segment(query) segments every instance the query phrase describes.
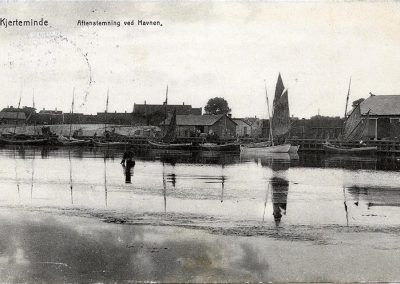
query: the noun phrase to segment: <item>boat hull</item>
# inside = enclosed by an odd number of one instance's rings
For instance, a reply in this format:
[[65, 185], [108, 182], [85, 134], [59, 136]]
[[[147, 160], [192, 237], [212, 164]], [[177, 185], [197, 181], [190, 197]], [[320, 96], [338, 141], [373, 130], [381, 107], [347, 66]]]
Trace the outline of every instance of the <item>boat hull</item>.
[[129, 143], [125, 142], [108, 142], [92, 141], [93, 146], [98, 147], [108, 148], [115, 147], [122, 147], [129, 146]]
[[369, 147], [351, 148], [347, 148], [333, 145], [329, 143], [324, 143], [326, 144], [323, 144], [324, 151], [329, 154], [338, 154], [357, 155], [375, 155], [377, 152], [377, 147]]
[[262, 147], [251, 147], [241, 146], [241, 150], [242, 152], [253, 153], [258, 153], [262, 154], [267, 153], [289, 153], [291, 146], [292, 148], [291, 144], [281, 144], [283, 145], [278, 145]]
[[48, 139], [36, 139], [18, 140], [4, 138], [0, 138], [0, 144], [7, 145], [43, 145], [47, 143], [48, 141]]
[[169, 150], [194, 150], [196, 147], [191, 143], [167, 143], [151, 141], [148, 141], [152, 149]]
[[88, 145], [92, 142], [89, 140], [83, 140], [71, 138], [62, 137], [58, 137], [57, 140], [57, 141], [60, 145], [67, 146], [83, 146]]

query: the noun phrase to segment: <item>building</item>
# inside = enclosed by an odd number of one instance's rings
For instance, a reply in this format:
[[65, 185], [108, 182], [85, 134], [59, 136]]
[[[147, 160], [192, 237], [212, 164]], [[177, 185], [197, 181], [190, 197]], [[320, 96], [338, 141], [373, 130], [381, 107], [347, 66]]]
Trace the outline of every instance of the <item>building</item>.
[[24, 125], [26, 121], [26, 116], [24, 112], [20, 111], [16, 111], [10, 112], [12, 111], [7, 111], [3, 112], [4, 111], [0, 112], [0, 125]]
[[250, 136], [255, 137], [262, 137], [263, 135], [263, 125], [265, 124], [263, 120], [254, 116], [256, 117], [247, 117], [243, 119], [246, 122], [251, 126], [251, 132]]
[[177, 114], [178, 115], [201, 115], [202, 113], [202, 108], [194, 108], [193, 109], [191, 105], [185, 105], [184, 103], [181, 105], [150, 104], [146, 104], [146, 101], [145, 104], [136, 104], [135, 102], [133, 112], [137, 114], [149, 115], [153, 115], [157, 113], [165, 114], [165, 112], [170, 113], [172, 113], [175, 109]]
[[145, 101], [145, 104], [134, 104], [133, 113], [134, 115], [143, 117], [145, 120], [147, 125], [158, 125], [163, 122], [168, 115], [173, 113], [176, 109], [176, 115], [202, 115], [202, 108], [194, 108], [190, 105], [186, 105], [183, 103], [182, 105], [148, 104]]
[[247, 137], [251, 136], [252, 132], [252, 129], [250, 124], [243, 119], [239, 118], [234, 118], [233, 121], [237, 124], [236, 131], [236, 136], [239, 137]]
[[378, 140], [383, 139], [400, 139], [400, 95], [371, 95], [371, 96], [361, 102], [360, 109], [362, 117], [367, 117], [367, 113], [369, 121], [367, 125], [366, 138]]
[[[217, 137], [218, 138], [232, 138], [236, 136], [236, 129], [237, 125], [229, 116], [225, 115], [176, 115], [176, 133], [178, 137], [193, 137], [198, 136], [202, 133]], [[165, 132], [166, 125], [168, 126], [171, 118], [170, 116], [165, 123], [161, 123], [161, 126]]]

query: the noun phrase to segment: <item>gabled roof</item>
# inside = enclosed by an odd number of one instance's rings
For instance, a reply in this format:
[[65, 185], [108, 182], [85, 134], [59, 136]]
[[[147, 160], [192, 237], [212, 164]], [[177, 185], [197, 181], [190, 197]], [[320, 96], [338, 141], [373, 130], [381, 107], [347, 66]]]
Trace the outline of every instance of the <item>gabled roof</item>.
[[245, 120], [246, 119], [240, 118], [233, 118], [232, 120], [236, 123], [238, 124], [238, 121], [240, 123], [241, 122], [247, 124], [249, 126], [251, 126], [250, 123]]
[[12, 112], [8, 111], [6, 112], [0, 112], [0, 119], [6, 119], [25, 120], [26, 118], [26, 116], [24, 112]]
[[365, 116], [369, 110], [371, 115], [400, 115], [400, 95], [381, 95], [375, 96], [375, 95], [369, 97], [361, 103], [361, 114]]
[[[221, 119], [224, 115], [177, 115], [176, 118], [176, 124], [179, 126], [211, 126]], [[166, 120], [165, 124], [169, 125], [171, 117], [170, 117]], [[233, 120], [228, 117], [227, 118], [231, 120], [232, 120], [232, 122], [236, 124]], [[160, 123], [163, 124], [165, 123]]]

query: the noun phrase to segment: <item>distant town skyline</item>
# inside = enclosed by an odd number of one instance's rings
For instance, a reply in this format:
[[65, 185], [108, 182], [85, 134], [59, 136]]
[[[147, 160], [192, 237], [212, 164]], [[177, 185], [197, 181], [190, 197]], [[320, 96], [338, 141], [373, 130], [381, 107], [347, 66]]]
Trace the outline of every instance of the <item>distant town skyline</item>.
[[[367, 98], [371, 92], [377, 95], [400, 95], [400, 58], [399, 49], [400, 3], [396, 2], [260, 2], [210, 2], [66, 2], [26, 3], [20, 2], [0, 4], [0, 15], [10, 20], [47, 20], [48, 26], [0, 26], [0, 107], [17, 106], [21, 94], [21, 106], [31, 106], [34, 93], [36, 107], [70, 112], [73, 89], [75, 89], [75, 112], [93, 114], [105, 110], [107, 90], [109, 90], [109, 111], [132, 111], [134, 103], [162, 104], [165, 99], [166, 86], [169, 85], [168, 104], [186, 104], [203, 108], [211, 97], [224, 97], [228, 102], [234, 117], [252, 117], [267, 118], [264, 83], [265, 79], [271, 104], [279, 71], [289, 92], [290, 115], [301, 118], [308, 118], [319, 113], [325, 116], [343, 116], [349, 79], [352, 78], [350, 102], [360, 98]], [[78, 26], [77, 21], [119, 21], [121, 26]], [[163, 25], [129, 26], [123, 23], [138, 20], [159, 22]]]

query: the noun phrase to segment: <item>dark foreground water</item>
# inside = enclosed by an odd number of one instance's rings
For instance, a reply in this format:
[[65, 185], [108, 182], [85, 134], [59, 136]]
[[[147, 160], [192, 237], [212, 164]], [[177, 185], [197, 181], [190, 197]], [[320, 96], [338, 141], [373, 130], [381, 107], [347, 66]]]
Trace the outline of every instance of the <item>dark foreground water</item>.
[[281, 154], [261, 157], [233, 154], [220, 155], [212, 153], [171, 153], [159, 152], [137, 153], [136, 166], [129, 170], [120, 165], [121, 152], [117, 150], [66, 148], [10, 148], [0, 148], [0, 280], [15, 282], [74, 282], [78, 281], [105, 282], [124, 280], [147, 281], [334, 281], [400, 281], [400, 184], [399, 173], [400, 161], [394, 158], [352, 158], [317, 155], [292, 156]]

